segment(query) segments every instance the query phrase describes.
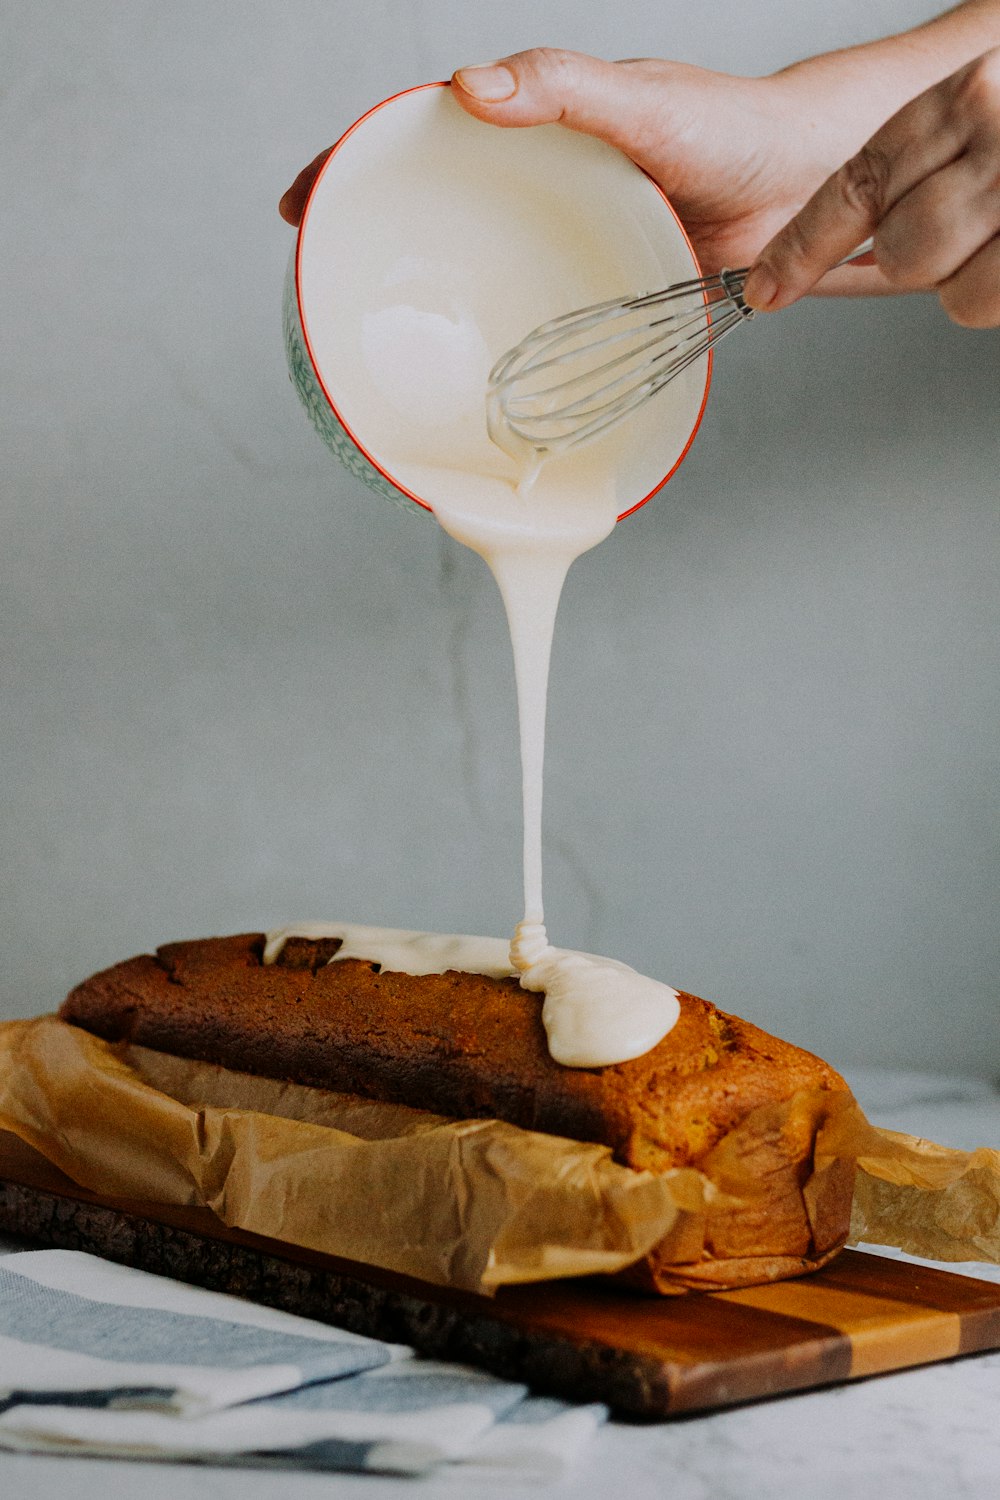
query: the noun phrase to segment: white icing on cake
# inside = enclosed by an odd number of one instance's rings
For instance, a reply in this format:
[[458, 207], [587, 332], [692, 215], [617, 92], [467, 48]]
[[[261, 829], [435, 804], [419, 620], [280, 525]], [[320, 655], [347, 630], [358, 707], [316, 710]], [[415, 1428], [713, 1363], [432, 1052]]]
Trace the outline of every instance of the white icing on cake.
[[483, 937], [441, 934], [345, 923], [302, 922], [289, 924], [268, 933], [264, 953], [265, 965], [276, 962], [287, 940], [296, 937], [312, 940], [339, 938], [342, 944], [330, 962], [359, 959], [378, 964], [385, 972], [400, 972], [416, 976], [454, 971], [487, 975], [494, 978], [517, 977], [509, 957], [509, 945], [505, 940]]
[[545, 994], [542, 1017], [552, 1058], [568, 1067], [600, 1067], [642, 1056], [666, 1034], [679, 1016], [678, 992], [613, 959], [550, 946], [542, 925], [520, 923], [512, 945], [496, 938], [423, 932], [344, 923], [303, 922], [290, 924], [267, 933], [263, 962], [275, 964], [289, 938], [340, 939], [341, 945], [330, 962], [355, 959], [378, 964], [383, 971], [425, 975], [454, 971], [486, 975], [496, 979], [519, 977], [522, 988]]

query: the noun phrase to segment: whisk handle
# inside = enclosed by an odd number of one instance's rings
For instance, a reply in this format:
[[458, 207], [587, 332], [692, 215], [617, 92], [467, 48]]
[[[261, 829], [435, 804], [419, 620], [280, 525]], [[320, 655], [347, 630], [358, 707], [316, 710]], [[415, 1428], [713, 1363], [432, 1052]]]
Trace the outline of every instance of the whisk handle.
[[[752, 310], [743, 302], [742, 295], [743, 287], [750, 270], [749, 266], [736, 269], [723, 269], [719, 274], [718, 279], [730, 300], [743, 315], [748, 318], [752, 315]], [[829, 269], [837, 269], [851, 263], [872, 251], [875, 241], [871, 237], [864, 242]]]
[[836, 263], [831, 269], [836, 269], [849, 264], [863, 256], [871, 252], [874, 246], [874, 238], [870, 237], [864, 242], [846, 256]]

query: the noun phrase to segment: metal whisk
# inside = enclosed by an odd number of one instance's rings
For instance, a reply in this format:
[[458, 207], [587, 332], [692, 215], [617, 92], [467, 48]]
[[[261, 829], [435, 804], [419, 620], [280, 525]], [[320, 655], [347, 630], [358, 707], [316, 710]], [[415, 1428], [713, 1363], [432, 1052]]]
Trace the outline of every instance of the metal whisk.
[[[490, 375], [487, 394], [487, 427], [492, 441], [517, 456], [531, 451], [544, 455], [561, 453], [595, 439], [623, 420], [704, 355], [732, 330], [755, 316], [742, 297], [748, 266], [674, 284], [658, 292], [599, 303], [543, 323], [497, 361]], [[871, 239], [837, 264], [844, 265], [871, 251]]]

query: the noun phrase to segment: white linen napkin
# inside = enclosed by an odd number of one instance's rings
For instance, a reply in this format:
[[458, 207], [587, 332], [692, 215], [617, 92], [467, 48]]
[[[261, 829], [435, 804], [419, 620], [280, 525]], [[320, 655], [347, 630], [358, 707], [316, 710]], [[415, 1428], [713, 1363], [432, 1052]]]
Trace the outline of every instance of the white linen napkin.
[[417, 1358], [413, 1351], [67, 1250], [17, 1252], [0, 1259], [0, 1447], [37, 1451], [339, 1470], [424, 1473], [440, 1464], [473, 1464], [481, 1468], [557, 1476], [580, 1451], [607, 1415], [603, 1405], [580, 1406], [529, 1396], [526, 1387], [478, 1371]]

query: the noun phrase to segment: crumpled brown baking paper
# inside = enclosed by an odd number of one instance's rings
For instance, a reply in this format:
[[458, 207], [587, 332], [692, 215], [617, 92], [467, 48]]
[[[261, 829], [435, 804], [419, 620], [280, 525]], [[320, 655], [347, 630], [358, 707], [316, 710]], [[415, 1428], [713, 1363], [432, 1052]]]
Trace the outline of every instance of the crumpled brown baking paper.
[[703, 1186], [698, 1172], [636, 1173], [613, 1162], [608, 1149], [550, 1137], [495, 1121], [462, 1121], [245, 1075], [123, 1044], [109, 1044], [54, 1017], [0, 1025], [0, 1127], [19, 1136], [80, 1185], [104, 1196], [159, 1203], [208, 1206], [226, 1225], [446, 1285], [486, 1292], [506, 1283], [618, 1270], [641, 1257], [674, 1224], [680, 1201], [701, 1201]]
[[[891, 1245], [912, 1254], [941, 1261], [1000, 1262], [1000, 1149], [980, 1148], [966, 1153], [907, 1134], [867, 1127], [867, 1138], [851, 1140], [857, 1166], [849, 1242]], [[826, 1143], [827, 1150], [836, 1150], [835, 1138]]]
[[[735, 1171], [718, 1187], [699, 1171], [639, 1172], [613, 1162], [609, 1149], [490, 1121], [457, 1121], [421, 1111], [247, 1075], [125, 1044], [110, 1044], [52, 1016], [0, 1024], [0, 1127], [23, 1139], [78, 1184], [103, 1196], [209, 1208], [227, 1225], [436, 1283], [487, 1293], [505, 1284], [623, 1270], [663, 1242], [695, 1243], [720, 1201], [753, 1203], [757, 1184]], [[813, 1172], [802, 1191], [811, 1218], [819, 1213], [826, 1185], [847, 1160], [859, 1165], [851, 1236], [942, 1259], [1000, 1261], [1000, 1151], [957, 1152], [871, 1127], [852, 1100], [818, 1118]], [[787, 1105], [802, 1111], [803, 1095]]]

